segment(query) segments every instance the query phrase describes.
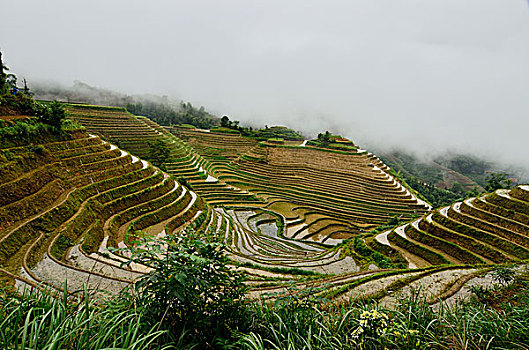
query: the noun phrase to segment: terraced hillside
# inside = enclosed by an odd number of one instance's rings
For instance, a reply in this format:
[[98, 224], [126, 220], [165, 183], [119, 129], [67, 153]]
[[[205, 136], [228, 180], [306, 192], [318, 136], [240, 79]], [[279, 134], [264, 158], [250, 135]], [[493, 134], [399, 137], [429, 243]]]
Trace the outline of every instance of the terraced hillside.
[[[510, 190], [501, 190], [475, 198], [471, 198], [428, 213], [419, 219], [378, 234], [373, 233], [362, 236], [354, 245], [358, 253], [372, 256], [373, 252], [382, 253], [394, 262], [405, 261], [406, 269], [400, 270], [392, 269], [351, 272], [332, 276], [322, 276], [307, 283], [299, 283], [298, 288], [302, 286], [313, 288], [313, 294], [329, 298], [339, 302], [346, 303], [354, 299], [376, 300], [384, 306], [393, 306], [400, 298], [421, 293], [430, 304], [437, 304], [442, 300], [446, 303], [454, 303], [461, 298], [469, 295], [474, 287], [488, 287], [498, 281], [495, 269], [500, 265], [515, 266], [514, 273], [521, 272], [528, 268], [529, 254], [529, 186], [523, 185]], [[285, 286], [277, 285], [255, 290], [253, 293], [260, 295], [265, 291], [269, 293], [281, 293], [287, 291]]]
[[108, 247], [123, 247], [130, 243], [130, 237], [139, 230], [148, 235], [158, 237], [190, 227], [200, 232], [209, 232], [229, 244], [232, 249], [233, 266], [245, 270], [251, 277], [248, 283], [257, 285], [272, 280], [276, 283], [284, 283], [298, 275], [357, 270], [353, 260], [317, 245], [292, 241], [279, 237], [277, 229], [278, 216], [265, 210], [254, 211], [213, 208], [194, 192], [183, 186], [171, 176], [95, 135], [78, 131], [72, 133], [64, 140], [11, 148], [1, 148], [2, 159], [0, 193], [0, 259], [2, 279], [19, 287], [41, 283], [63, 290], [66, 279], [70, 290], [79, 290], [85, 284], [91, 289], [115, 292], [130, 284], [149, 268], [133, 264], [126, 268], [121, 265], [127, 258], [108, 251]]
[[[262, 142], [235, 134], [218, 133], [188, 128], [169, 128], [170, 133], [146, 118], [136, 117], [118, 109], [98, 109], [90, 106], [74, 105], [69, 108], [75, 119], [84, 125], [92, 132], [100, 134], [130, 151], [140, 156], [148, 156], [149, 141], [162, 140], [171, 150], [170, 156], [163, 166], [168, 172], [184, 180], [212, 206], [264, 208], [285, 217], [286, 237], [334, 245], [346, 239], [385, 223], [394, 216], [407, 219], [421, 214], [429, 209], [389, 174], [385, 165], [373, 155], [363, 150], [351, 152], [335, 151], [331, 152], [310, 146], [299, 147], [301, 142], [289, 147]], [[137, 136], [140, 130], [148, 130], [141, 136]], [[329, 192], [335, 193], [332, 197], [327, 196]]]
[[170, 128], [171, 132], [187, 142], [211, 164], [209, 170], [213, 176], [232, 186], [244, 189], [267, 201], [264, 207], [285, 217], [287, 229], [284, 235], [290, 238], [319, 242], [333, 245], [386, 222], [396, 215], [404, 220], [427, 210], [428, 206], [419, 200], [390, 175], [387, 167], [378, 158], [364, 150], [356, 150], [349, 152], [330, 150], [307, 146], [305, 142], [288, 142], [284, 145], [271, 142], [258, 142], [253, 139], [230, 134], [224, 134], [184, 128]]
[[376, 239], [379, 243], [389, 246], [401, 252], [407, 259], [412, 267], [419, 267], [443, 264], [496, 264], [510, 262], [517, 262], [529, 259], [529, 186], [519, 186], [511, 190], [501, 190], [475, 198], [471, 198], [431, 212], [420, 218], [393, 230], [378, 235]]
[[1, 169], [0, 195], [0, 263], [4, 277], [20, 285], [42, 283], [61, 289], [66, 278], [71, 289], [79, 289], [85, 284], [90, 288], [98, 288], [116, 292], [133, 281], [141, 271], [122, 268], [120, 262], [124, 259], [109, 252], [107, 246], [122, 247], [136, 230], [143, 230], [148, 234], [157, 235], [175, 231], [186, 225], [198, 225], [197, 221], [211, 211], [207, 204], [193, 192], [185, 188], [169, 175], [94, 135], [80, 131], [71, 133], [64, 141], [53, 141], [37, 145], [1, 149], [3, 162]]
[[260, 200], [250, 193], [232, 187], [207, 174], [211, 164], [181, 140], [147, 118], [134, 116], [120, 108], [79, 105], [70, 105], [68, 109], [71, 117], [78, 122], [87, 127], [90, 131], [107, 139], [139, 157], [148, 159], [156, 145], [151, 142], [157, 141], [163, 142], [169, 150], [169, 155], [163, 167], [167, 172], [185, 180], [199, 194], [210, 204], [230, 204], [234, 203], [259, 204]]
[[[356, 297], [376, 299], [387, 305], [423, 286], [432, 305], [440, 299], [452, 300], [467, 293], [472, 286], [492, 281], [490, 270], [497, 263], [522, 263], [529, 258], [529, 186], [520, 186], [510, 191], [502, 190], [431, 212], [388, 173], [388, 168], [373, 155], [365, 151], [331, 151], [296, 142], [285, 143], [261, 142], [235, 135], [180, 128], [167, 130], [145, 118], [132, 116], [121, 109], [74, 105], [69, 107], [71, 115], [90, 132], [77, 131], [43, 144], [1, 149], [0, 188], [0, 261], [4, 279], [20, 287], [41, 282], [61, 289], [65, 278], [72, 290], [81, 288], [84, 282], [90, 288], [116, 292], [147, 271], [148, 267], [133, 264], [126, 268], [121, 265], [128, 258], [107, 249], [127, 246], [136, 233], [156, 237], [176, 233], [188, 227], [225, 242], [234, 268], [247, 272], [251, 296], [270, 296], [290, 288], [311, 287], [315, 293], [342, 303]], [[163, 171], [136, 155], [150, 156], [152, 141], [161, 141], [171, 150]], [[371, 230], [395, 216], [410, 223], [384, 232]], [[114, 143], [130, 148], [130, 152], [117, 148]]]

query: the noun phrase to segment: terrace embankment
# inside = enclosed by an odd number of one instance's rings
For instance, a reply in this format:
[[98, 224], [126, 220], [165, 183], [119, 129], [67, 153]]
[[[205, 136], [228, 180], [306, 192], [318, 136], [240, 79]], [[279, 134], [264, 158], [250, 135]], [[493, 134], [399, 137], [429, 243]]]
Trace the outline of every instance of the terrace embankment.
[[[379, 242], [406, 251], [412, 256], [419, 256], [428, 261], [433, 265], [441, 263], [464, 264], [482, 264], [518, 262], [529, 259], [529, 203], [525, 188], [527, 186], [519, 186], [511, 190], [500, 190], [474, 198], [470, 198], [436, 210], [405, 226], [399, 227], [389, 233], [385, 232], [377, 237]], [[383, 237], [388, 237], [389, 241], [385, 241]]]
[[67, 277], [69, 289], [76, 290], [86, 285], [89, 289], [101, 289], [116, 292], [132, 282], [139, 276], [138, 272], [121, 266], [122, 258], [108, 252], [107, 245], [121, 246], [140, 229], [155, 235], [161, 233], [150, 229], [157, 226], [159, 232], [165, 229], [159, 224], [177, 218], [184, 218], [171, 226], [173, 231], [192, 223], [198, 213], [206, 208], [205, 203], [193, 192], [186, 189], [169, 175], [94, 135], [79, 131], [62, 134], [59, 141], [52, 140], [42, 144], [0, 149], [3, 159], [10, 159], [1, 165], [1, 170], [10, 175], [0, 179], [0, 262], [5, 280], [20, 286], [42, 283], [61, 289]]
[[[256, 140], [238, 135], [209, 132], [184, 128], [169, 128], [172, 133], [187, 141], [192, 148], [210, 163], [208, 170], [211, 175], [234, 188], [245, 190], [263, 200], [267, 208], [285, 217], [294, 217], [298, 219], [295, 223], [300, 230], [295, 236], [300, 239], [334, 245], [384, 223], [397, 216], [404, 220], [425, 212], [429, 207], [419, 200], [388, 173], [388, 168], [377, 158], [366, 151], [356, 149], [349, 151], [331, 150], [308, 146], [297, 143], [285, 145], [264, 142], [258, 143]], [[283, 211], [281, 207], [289, 208]]]
[[[227, 243], [232, 268], [246, 272], [252, 296], [285, 291], [288, 285], [320, 287], [318, 293], [342, 303], [355, 298], [377, 299], [388, 305], [395, 302], [395, 295], [408, 295], [420, 285], [430, 286], [428, 297], [431, 302], [468, 290], [465, 283], [495, 264], [520, 263], [529, 258], [529, 187], [520, 186], [512, 190], [501, 190], [433, 211], [391, 175], [390, 169], [372, 154], [359, 149], [335, 150], [314, 147], [303, 143], [284, 144], [261, 142], [240, 136], [182, 128], [165, 129], [146, 118], [130, 115], [120, 108], [74, 105], [68, 108], [74, 119], [84, 125], [91, 134], [79, 130], [42, 144], [0, 149], [5, 160], [0, 169], [0, 263], [7, 280], [20, 286], [42, 282], [60, 289], [66, 276], [71, 290], [84, 286], [115, 292], [132, 283], [150, 268], [134, 264], [122, 267], [127, 258], [107, 248], [131, 245], [131, 238], [141, 233], [154, 237], [178, 233], [187, 227]], [[139, 157], [153, 157], [153, 141], [168, 148], [168, 155], [158, 169]], [[397, 219], [407, 224], [385, 232], [369, 233], [371, 229]]]

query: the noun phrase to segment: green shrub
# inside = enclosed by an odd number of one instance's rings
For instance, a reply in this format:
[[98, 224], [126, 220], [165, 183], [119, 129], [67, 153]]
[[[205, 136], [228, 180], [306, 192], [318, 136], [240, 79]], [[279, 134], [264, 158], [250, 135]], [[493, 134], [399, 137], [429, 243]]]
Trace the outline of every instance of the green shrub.
[[135, 286], [138, 295], [137, 304], [146, 310], [146, 315], [154, 321], [160, 321], [164, 329], [188, 330], [188, 340], [205, 346], [210, 339], [231, 337], [230, 329], [236, 329], [245, 320], [244, 315], [245, 309], [242, 299], [246, 289], [242, 282], [242, 275], [229, 268], [224, 246], [220, 243], [207, 241], [192, 231], [178, 235], [169, 235], [161, 239], [140, 241], [138, 247], [126, 249], [131, 253], [131, 261], [149, 266], [154, 269], [139, 280]]
[[37, 113], [39, 113], [38, 120], [43, 123], [50, 125], [55, 130], [61, 130], [62, 123], [66, 118], [66, 112], [62, 104], [58, 101], [54, 101], [46, 105], [42, 105], [41, 110]]
[[504, 266], [500, 266], [493, 270], [492, 276], [494, 280], [498, 282], [502, 285], [505, 286], [512, 282], [515, 278], [516, 274], [514, 270], [511, 268]]

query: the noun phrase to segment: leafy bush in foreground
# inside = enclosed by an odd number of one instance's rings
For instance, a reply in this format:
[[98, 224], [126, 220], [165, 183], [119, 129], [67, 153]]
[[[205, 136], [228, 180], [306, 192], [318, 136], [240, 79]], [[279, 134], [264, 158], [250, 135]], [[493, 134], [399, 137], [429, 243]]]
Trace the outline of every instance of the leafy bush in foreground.
[[417, 298], [402, 300], [395, 310], [385, 310], [374, 304], [346, 307], [335, 307], [327, 308], [315, 306], [310, 310], [290, 309], [287, 315], [282, 309], [268, 305], [255, 309], [258, 313], [260, 327], [241, 338], [238, 343], [239, 348], [251, 350], [270, 349], [423, 349], [529, 349], [529, 308], [527, 304], [523, 305], [505, 304], [502, 310], [491, 310], [485, 305], [472, 302], [447, 307], [433, 308], [425, 300]]
[[153, 323], [160, 322], [163, 328], [169, 330], [186, 330], [186, 341], [197, 343], [203, 346], [231, 338], [232, 330], [245, 326], [247, 309], [243, 299], [246, 289], [242, 282], [243, 276], [228, 266], [223, 244], [214, 241], [210, 241], [191, 231], [177, 235], [169, 235], [157, 240], [147, 239], [137, 242], [136, 247], [128, 249], [131, 254], [131, 261], [151, 267], [151, 271], [142, 277], [136, 284], [136, 304], [145, 310], [146, 315]]

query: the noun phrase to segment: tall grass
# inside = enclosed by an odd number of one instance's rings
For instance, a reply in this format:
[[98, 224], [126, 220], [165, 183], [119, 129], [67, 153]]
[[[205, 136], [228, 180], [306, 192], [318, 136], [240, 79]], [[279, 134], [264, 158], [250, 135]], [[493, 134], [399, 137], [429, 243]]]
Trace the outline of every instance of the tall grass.
[[156, 343], [167, 331], [157, 329], [157, 325], [151, 325], [146, 321], [141, 312], [134, 309], [133, 304], [122, 298], [114, 298], [98, 303], [90, 300], [88, 291], [84, 290], [73, 297], [47, 290], [28, 289], [21, 294], [13, 294], [4, 290], [0, 290], [0, 348], [5, 349], [138, 349], [170, 349], [170, 345], [164, 346]]
[[431, 307], [423, 298], [411, 297], [400, 302], [394, 310], [382, 309], [375, 303], [344, 307], [321, 307], [315, 306], [285, 307], [263, 304], [256, 308], [256, 318], [260, 320], [260, 326], [241, 338], [238, 343], [239, 348], [251, 350], [270, 349], [294, 349], [298, 350], [321, 349], [479, 349], [529, 349], [529, 305], [526, 300], [519, 305], [509, 304], [502, 304], [502, 309], [492, 309], [478, 302], [467, 302], [450, 306]]
[[135, 308], [132, 299], [122, 295], [97, 303], [90, 300], [88, 291], [82, 291], [74, 297], [49, 291], [28, 290], [20, 295], [7, 293], [3, 289], [0, 293], [0, 349], [170, 349], [195, 348], [260, 350], [265, 349], [286, 349], [299, 350], [324, 349], [529, 349], [529, 309], [527, 294], [516, 303], [503, 303], [500, 308], [491, 308], [479, 302], [466, 302], [450, 307], [433, 307], [418, 297], [412, 297], [401, 301], [394, 310], [382, 309], [375, 303], [344, 306], [334, 306], [324, 303], [314, 304], [297, 299], [284, 300], [274, 303], [248, 303], [248, 312], [240, 316], [251, 318], [248, 327], [241, 329], [233, 329], [232, 339], [213, 339], [209, 342], [193, 342], [182, 329], [168, 328], [145, 317], [143, 312]]

